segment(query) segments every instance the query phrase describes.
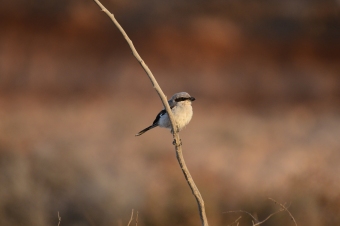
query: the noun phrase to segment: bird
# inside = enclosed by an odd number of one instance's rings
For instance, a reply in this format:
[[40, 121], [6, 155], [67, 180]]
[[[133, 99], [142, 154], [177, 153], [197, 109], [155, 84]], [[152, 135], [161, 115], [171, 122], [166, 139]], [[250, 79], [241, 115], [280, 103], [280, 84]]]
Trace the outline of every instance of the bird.
[[[186, 92], [178, 92], [180, 93], [175, 93], [172, 97], [168, 102], [172, 112], [177, 125], [177, 130], [178, 132], [185, 128], [185, 126], [189, 123], [192, 118], [193, 115], [192, 102], [195, 101], [195, 98], [191, 96]], [[169, 117], [165, 109], [162, 109], [156, 117], [151, 126], [148, 127], [135, 134], [135, 136], [139, 136], [152, 129], [159, 126], [159, 127], [166, 128], [171, 130], [171, 125]]]

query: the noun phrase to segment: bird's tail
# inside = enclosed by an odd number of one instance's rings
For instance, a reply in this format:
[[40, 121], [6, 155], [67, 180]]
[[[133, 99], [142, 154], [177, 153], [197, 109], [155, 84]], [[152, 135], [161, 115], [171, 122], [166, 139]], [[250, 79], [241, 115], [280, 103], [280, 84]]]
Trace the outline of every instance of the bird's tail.
[[154, 124], [142, 130], [136, 134], [135, 135], [135, 136], [139, 136], [143, 134], [149, 130], [158, 126], [157, 124]]

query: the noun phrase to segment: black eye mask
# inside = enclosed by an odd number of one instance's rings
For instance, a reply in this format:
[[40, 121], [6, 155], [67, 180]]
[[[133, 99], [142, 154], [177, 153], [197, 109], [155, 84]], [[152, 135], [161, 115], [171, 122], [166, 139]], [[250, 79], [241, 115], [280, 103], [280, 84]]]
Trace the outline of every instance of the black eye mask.
[[178, 102], [189, 100], [193, 101], [196, 99], [193, 97], [178, 97], [180, 98], [176, 98], [175, 101]]

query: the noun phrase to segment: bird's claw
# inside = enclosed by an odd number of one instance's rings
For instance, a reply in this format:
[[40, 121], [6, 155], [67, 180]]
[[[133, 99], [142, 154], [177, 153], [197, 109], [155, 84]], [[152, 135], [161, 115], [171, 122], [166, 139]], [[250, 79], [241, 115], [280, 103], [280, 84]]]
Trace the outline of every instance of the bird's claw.
[[177, 125], [175, 130], [174, 129], [173, 131], [171, 128], [171, 133], [174, 134], [174, 131], [177, 131], [175, 132], [177, 133], [181, 132], [180, 131], [179, 127]]
[[180, 142], [177, 146], [176, 141], [175, 139], [174, 139], [172, 144], [178, 147], [182, 145], [182, 142], [180, 138]]

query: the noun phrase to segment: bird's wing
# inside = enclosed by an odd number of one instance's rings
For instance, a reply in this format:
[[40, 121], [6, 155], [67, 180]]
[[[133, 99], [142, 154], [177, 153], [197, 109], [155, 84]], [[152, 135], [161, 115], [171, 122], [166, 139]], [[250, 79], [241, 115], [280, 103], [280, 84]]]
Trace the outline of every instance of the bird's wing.
[[169, 100], [168, 103], [171, 109], [175, 107], [176, 103], [174, 100]]
[[156, 118], [153, 123], [153, 125], [156, 124], [158, 124], [158, 122], [161, 116], [165, 114], [166, 114], [166, 110], [164, 108], [163, 110], [159, 112], [159, 113], [156, 117]]

